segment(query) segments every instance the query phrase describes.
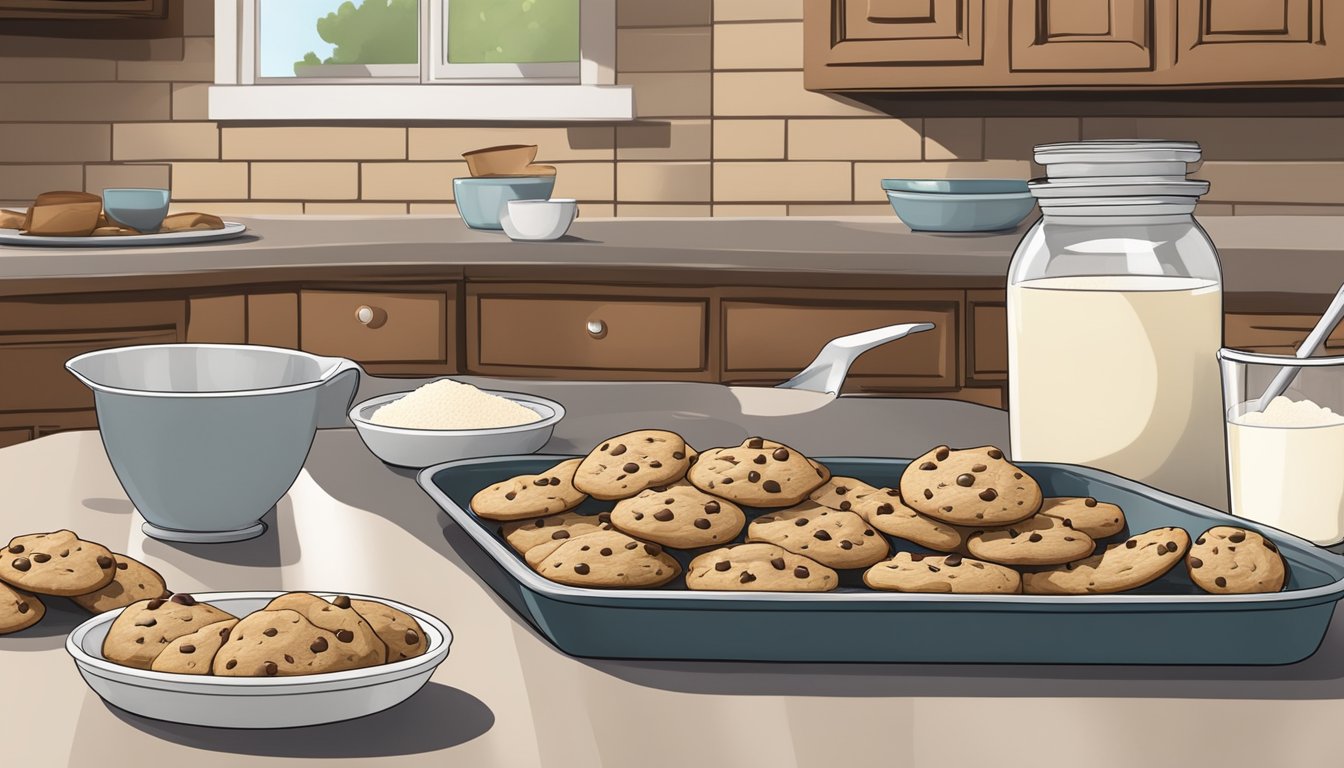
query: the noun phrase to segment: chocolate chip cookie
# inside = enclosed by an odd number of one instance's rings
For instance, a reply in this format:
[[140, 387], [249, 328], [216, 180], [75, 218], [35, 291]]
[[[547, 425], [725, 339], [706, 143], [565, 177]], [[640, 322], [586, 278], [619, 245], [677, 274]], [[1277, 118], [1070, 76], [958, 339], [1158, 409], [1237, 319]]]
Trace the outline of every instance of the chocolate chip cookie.
[[275, 598], [262, 610], [292, 610], [299, 613], [316, 627], [332, 633], [337, 641], [336, 650], [343, 655], [347, 655], [360, 667], [385, 663], [387, 659], [387, 647], [365, 618], [352, 608], [352, 600], [346, 596], [338, 596], [329, 601], [311, 594], [302, 592], [291, 592]]
[[621, 587], [632, 588], [661, 586], [675, 579], [681, 572], [680, 564], [662, 550], [660, 545], [640, 541], [614, 530], [596, 532], [558, 542], [544, 544], [528, 552], [529, 561], [536, 559], [535, 569], [544, 577], [555, 582], [578, 587]]
[[31, 534], [15, 537], [0, 558], [0, 579], [25, 591], [45, 595], [70, 596], [83, 594], [100, 589], [114, 579], [115, 561], [111, 552], [99, 544], [82, 540], [71, 530], [59, 530], [54, 532]]
[[811, 501], [806, 501], [792, 508], [763, 515], [750, 522], [746, 542], [766, 542], [807, 557], [834, 569], [864, 568], [888, 557], [889, 543], [856, 513], [831, 509]]
[[512, 548], [520, 554], [524, 554], [534, 547], [552, 540], [561, 540], [600, 530], [612, 530], [611, 515], [608, 511], [593, 516], [572, 511], [546, 517], [509, 523], [501, 527], [501, 534]]
[[873, 589], [889, 591], [925, 593], [1012, 594], [1021, 592], [1021, 577], [1014, 569], [965, 557], [958, 554], [940, 555], [926, 555], [918, 553], [900, 552], [890, 559], [872, 566], [864, 574], [864, 582]]
[[1159, 578], [1180, 562], [1191, 543], [1186, 531], [1177, 527], [1164, 527], [1140, 533], [1123, 542], [1112, 545], [1104, 552], [1053, 570], [1024, 574], [1024, 592], [1031, 594], [1104, 594], [1124, 591], [1142, 586]]
[[603, 442], [583, 459], [575, 474], [575, 484], [578, 489], [598, 499], [613, 500], [628, 498], [650, 487], [668, 485], [683, 478], [697, 454], [677, 433], [660, 430], [640, 430], [613, 437]]
[[565, 460], [545, 471], [534, 475], [521, 475], [491, 486], [477, 493], [470, 502], [471, 510], [480, 517], [495, 520], [514, 520], [555, 514], [577, 507], [587, 496], [574, 486], [575, 472], [581, 463], [581, 459]]
[[748, 543], [716, 550], [696, 557], [687, 568], [686, 583], [688, 588], [696, 590], [727, 591], [821, 592], [833, 590], [838, 584], [838, 576], [834, 570], [806, 557], [767, 543]]
[[1284, 559], [1273, 542], [1256, 532], [1232, 526], [1219, 526], [1207, 530], [1196, 539], [1185, 561], [1191, 580], [1204, 591], [1216, 594], [1234, 594], [1276, 592], [1283, 588], [1287, 576]]
[[206, 626], [169, 642], [153, 661], [150, 668], [154, 671], [180, 674], [203, 675], [211, 674], [213, 661], [218, 652], [228, 639], [234, 626], [239, 623], [239, 619], [226, 619]]
[[1010, 524], [1034, 515], [1041, 507], [1042, 495], [1039, 485], [1021, 469], [1008, 462], [1000, 449], [990, 446], [957, 450], [941, 445], [912, 461], [902, 475], [899, 487], [905, 503], [920, 513], [947, 523], [970, 526], [992, 526]]
[[217, 676], [254, 677], [297, 676], [362, 668], [372, 665], [367, 658], [362, 658], [338, 640], [334, 633], [313, 625], [299, 612], [287, 609], [255, 611], [234, 625], [227, 641], [215, 656], [211, 672]]
[[367, 621], [387, 647], [387, 659], [389, 663], [421, 655], [427, 650], [427, 639], [423, 629], [413, 617], [403, 611], [381, 602], [356, 599], [351, 599], [351, 606]]
[[114, 553], [114, 579], [102, 588], [86, 594], [73, 596], [72, 600], [86, 610], [95, 613], [101, 613], [128, 605], [141, 600], [170, 596], [163, 577], [151, 567], [125, 555]]
[[702, 490], [746, 506], [776, 508], [795, 506], [806, 499], [810, 494], [830, 479], [830, 472], [787, 445], [753, 436], [739, 446], [713, 449], [704, 452], [688, 473], [689, 481]]
[[611, 512], [611, 522], [617, 529], [637, 538], [676, 548], [691, 549], [723, 544], [734, 540], [745, 525], [746, 519], [740, 507], [728, 500], [708, 494], [687, 482], [682, 481], [671, 485], [647, 489], [632, 498], [619, 501]]
[[169, 643], [206, 625], [236, 617], [211, 605], [197, 602], [190, 594], [176, 594], [167, 600], [159, 598], [140, 601], [127, 606], [111, 625], [102, 647], [103, 657], [110, 661], [142, 669], [151, 669], [152, 662]]
[[832, 477], [808, 496], [810, 500], [836, 510], [843, 511], [850, 511], [855, 501], [864, 497], [878, 493], [879, 489], [855, 478], [847, 477]]
[[874, 528], [884, 533], [901, 538], [927, 548], [945, 552], [957, 551], [963, 544], [964, 536], [957, 528], [923, 516], [904, 504], [898, 491], [894, 489], [881, 489], [875, 494], [866, 496], [854, 502], [853, 511], [858, 514]]
[[967, 540], [967, 549], [976, 558], [997, 564], [1034, 566], [1067, 564], [1091, 555], [1095, 549], [1095, 543], [1091, 537], [1068, 526], [1063, 519], [1039, 514], [1008, 527], [974, 532]]
[[1118, 534], [1124, 530], [1126, 522], [1123, 512], [1118, 505], [1103, 502], [1091, 497], [1059, 497], [1044, 499], [1039, 514], [1052, 516], [1063, 520], [1071, 527], [1097, 540]]
[[34, 596], [16, 590], [0, 582], [0, 635], [16, 632], [27, 628], [37, 623], [45, 614], [45, 605]]

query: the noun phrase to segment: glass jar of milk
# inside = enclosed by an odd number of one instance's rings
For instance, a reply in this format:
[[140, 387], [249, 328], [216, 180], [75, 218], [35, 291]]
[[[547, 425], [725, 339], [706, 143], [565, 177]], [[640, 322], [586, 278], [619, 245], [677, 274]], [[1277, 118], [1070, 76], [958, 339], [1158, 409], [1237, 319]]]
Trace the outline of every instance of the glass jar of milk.
[[1021, 240], [1009, 268], [1007, 298], [1009, 338], [1009, 405], [1011, 452], [1016, 460], [1076, 463], [1109, 471], [1220, 509], [1227, 509], [1220, 379], [1217, 354], [1222, 342], [1221, 270], [1214, 246], [1191, 214], [1209, 183], [1185, 178], [1187, 165], [1200, 160], [1200, 147], [1192, 142], [1126, 140], [1080, 142], [1037, 146], [1034, 158], [1047, 169], [1047, 177], [1030, 184], [1044, 215]]

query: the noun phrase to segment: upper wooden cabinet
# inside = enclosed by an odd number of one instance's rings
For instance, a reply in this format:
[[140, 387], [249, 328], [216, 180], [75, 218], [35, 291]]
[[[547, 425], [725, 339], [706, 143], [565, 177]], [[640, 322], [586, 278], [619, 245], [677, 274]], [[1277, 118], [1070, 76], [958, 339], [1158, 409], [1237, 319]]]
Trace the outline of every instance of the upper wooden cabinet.
[[[167, 0], [0, 0], [0, 18], [41, 19], [103, 19], [126, 18], [163, 18], [167, 8]], [[194, 3], [204, 0], [189, 0]]]
[[805, 0], [805, 75], [807, 88], [818, 90], [922, 90], [983, 89], [1213, 87], [1344, 84], [1344, 0]]

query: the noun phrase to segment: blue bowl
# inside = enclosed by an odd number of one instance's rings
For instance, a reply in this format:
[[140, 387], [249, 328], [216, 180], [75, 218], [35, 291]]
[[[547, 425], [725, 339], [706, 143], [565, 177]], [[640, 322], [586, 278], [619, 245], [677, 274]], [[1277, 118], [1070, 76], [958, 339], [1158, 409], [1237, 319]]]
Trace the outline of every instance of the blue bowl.
[[882, 179], [881, 188], [885, 191], [951, 194], [1002, 194], [1019, 192], [1026, 193], [1030, 190], [1025, 180], [1007, 179]]
[[549, 199], [555, 184], [555, 176], [529, 176], [525, 177], [496, 177], [486, 178], [470, 177], [456, 178], [453, 182], [455, 203], [462, 218], [469, 228], [487, 230], [503, 230], [499, 219], [509, 200], [540, 200]]
[[109, 219], [121, 225], [138, 231], [151, 233], [158, 230], [168, 212], [170, 200], [170, 191], [166, 189], [148, 188], [111, 188], [102, 190], [103, 209]]
[[945, 232], [982, 232], [1014, 229], [1031, 211], [1035, 202], [1025, 181], [1000, 179], [935, 180], [883, 179], [882, 185], [893, 208], [900, 219], [914, 231]]

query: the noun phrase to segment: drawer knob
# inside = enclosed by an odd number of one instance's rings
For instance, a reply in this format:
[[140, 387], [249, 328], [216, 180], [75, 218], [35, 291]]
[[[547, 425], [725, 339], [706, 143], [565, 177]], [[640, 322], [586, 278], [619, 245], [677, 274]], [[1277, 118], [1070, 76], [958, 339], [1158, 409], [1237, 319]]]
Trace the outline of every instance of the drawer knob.
[[598, 339], [604, 338], [607, 332], [607, 327], [604, 321], [599, 320], [589, 320], [586, 324], [586, 329], [589, 335]]
[[367, 305], [361, 305], [356, 310], [355, 314], [357, 321], [364, 325], [369, 325], [374, 321], [376, 314], [374, 309]]

